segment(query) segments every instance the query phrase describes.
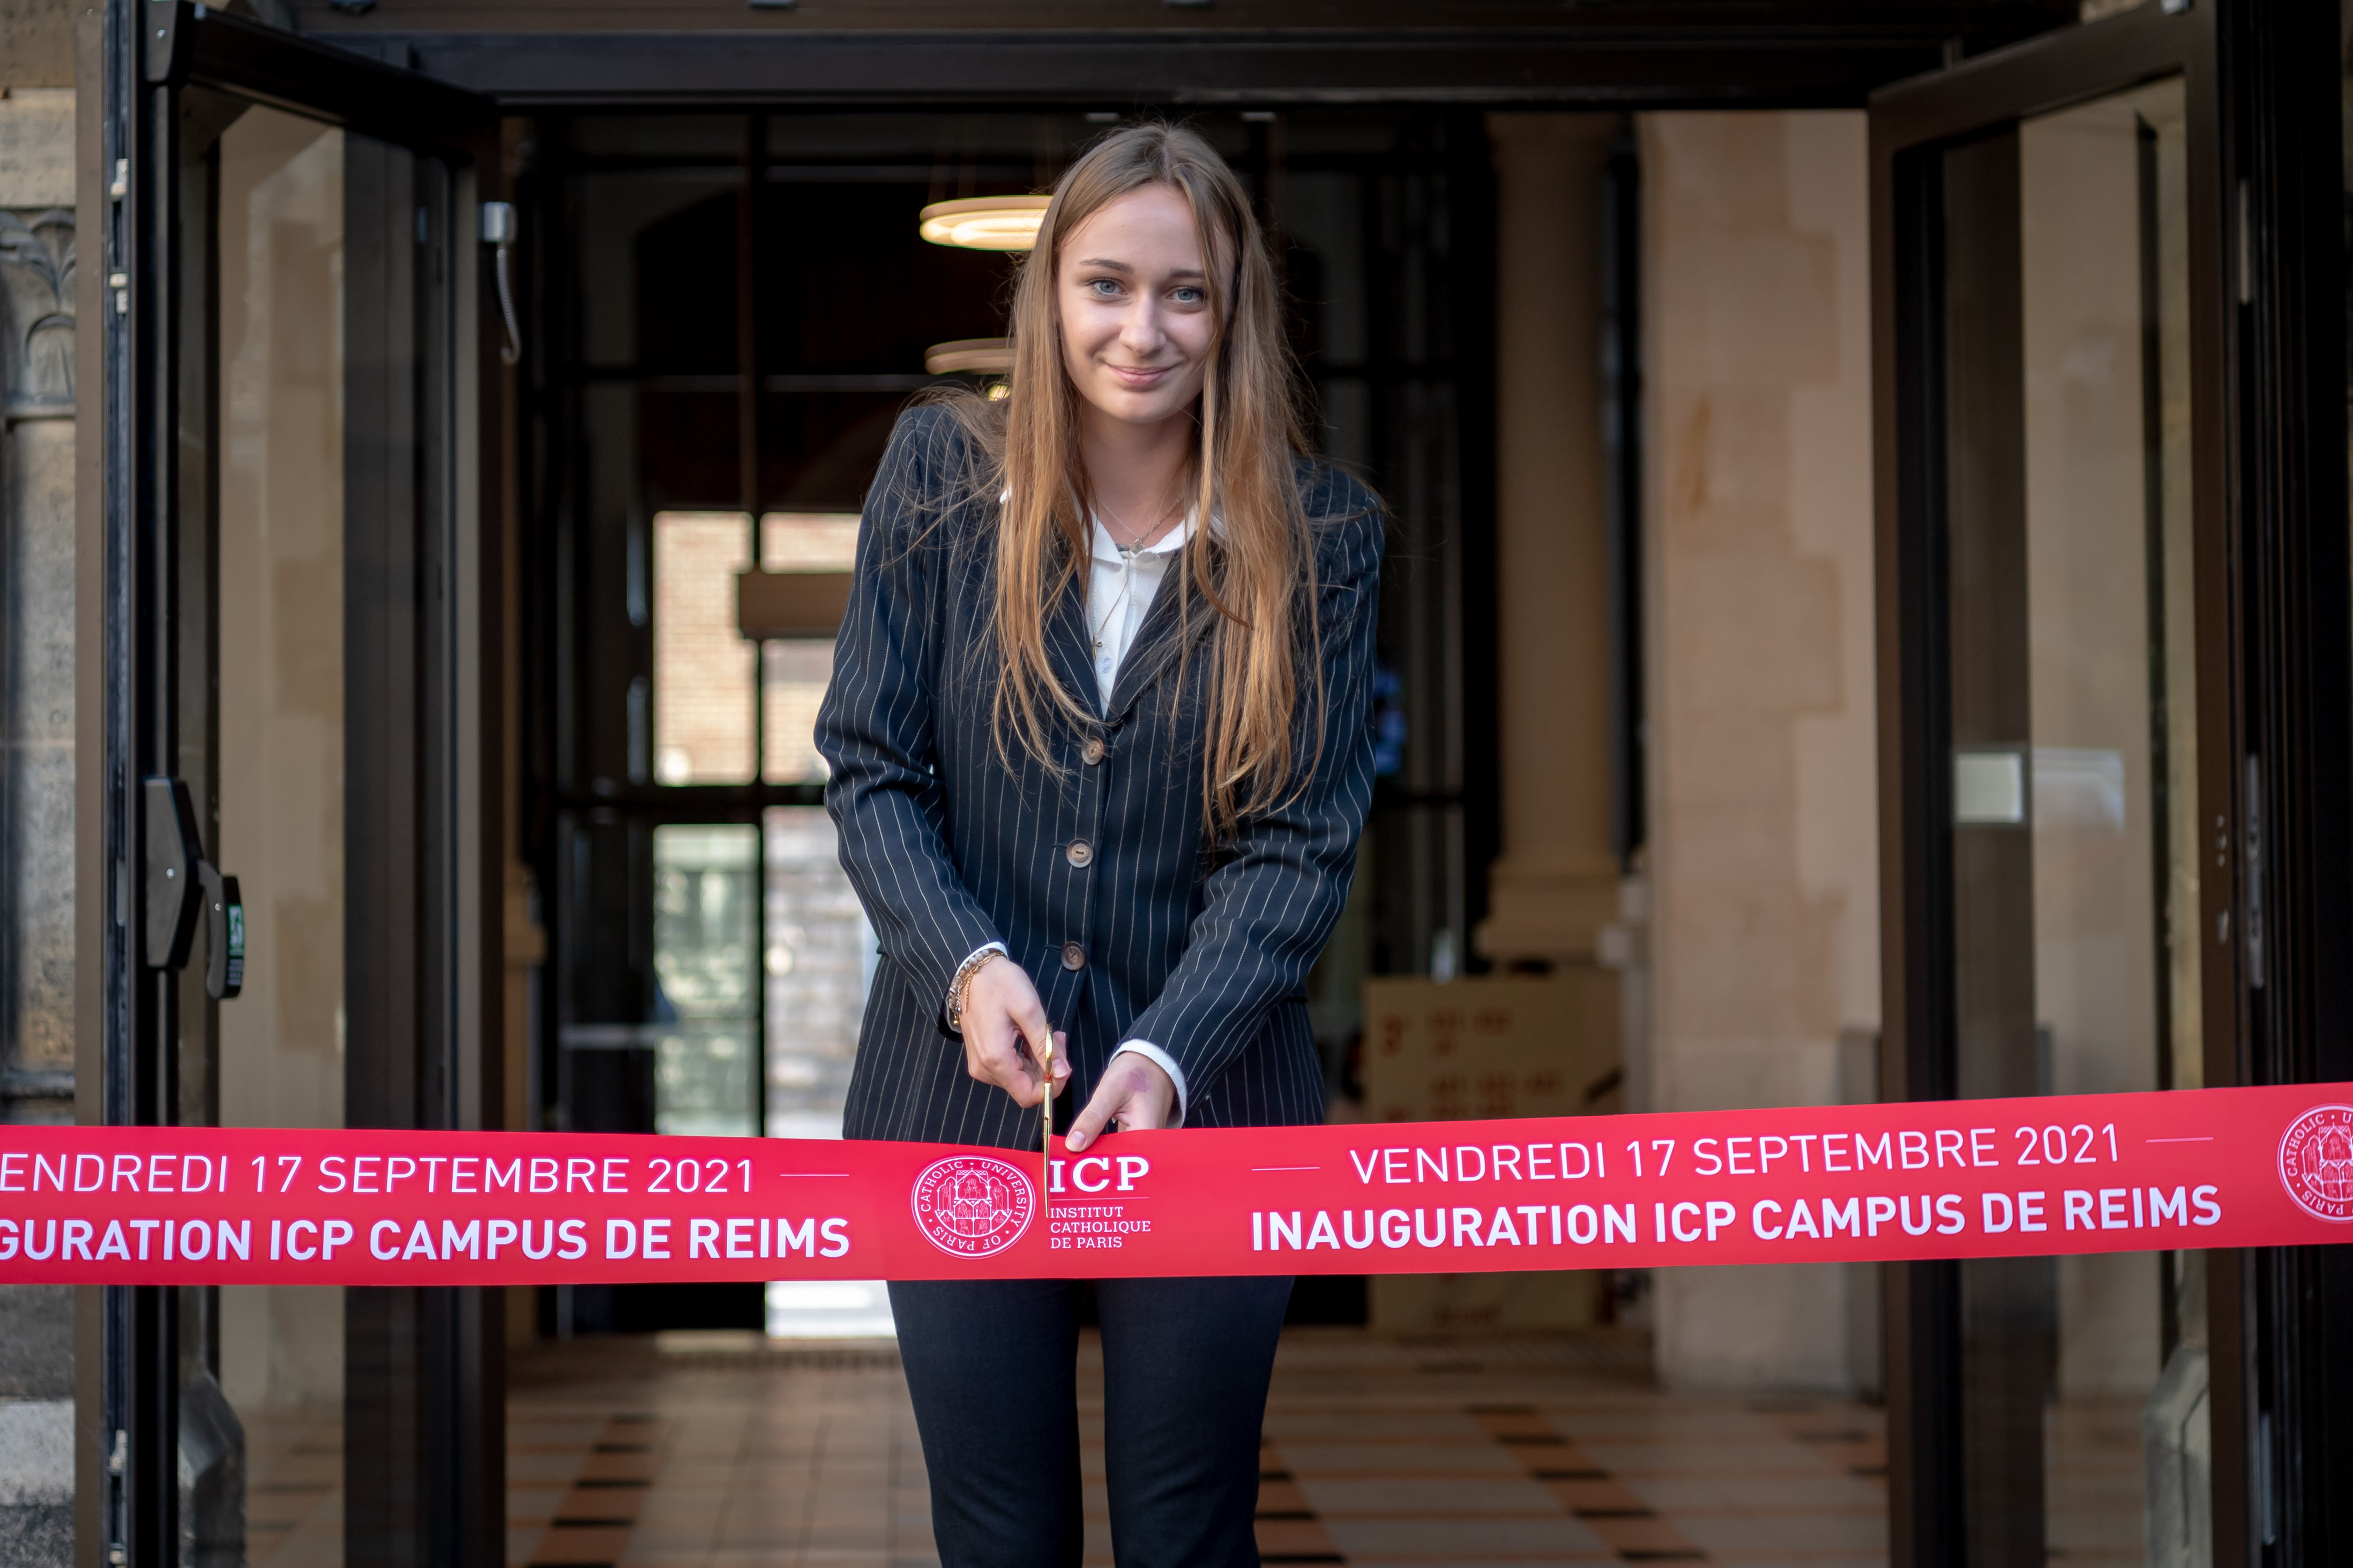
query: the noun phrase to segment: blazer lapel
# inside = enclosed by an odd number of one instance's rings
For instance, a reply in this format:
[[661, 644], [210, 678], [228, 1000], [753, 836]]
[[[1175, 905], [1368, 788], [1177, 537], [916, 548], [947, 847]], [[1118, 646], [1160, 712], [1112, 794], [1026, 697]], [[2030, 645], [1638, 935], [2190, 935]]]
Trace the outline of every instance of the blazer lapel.
[[[1175, 577], [1183, 569], [1180, 558], [1162, 583], [1121, 666], [1105, 715], [1114, 719], [1124, 715], [1207, 626], [1215, 608], [1198, 591], [1187, 594]], [[1179, 637], [1178, 607], [1183, 601], [1189, 601], [1189, 624]]]
[[1093, 668], [1092, 647], [1087, 625], [1084, 595], [1084, 574], [1058, 596], [1048, 618], [1045, 632], [1049, 659], [1054, 672], [1071, 692], [1083, 699], [1093, 696], [1099, 689]]

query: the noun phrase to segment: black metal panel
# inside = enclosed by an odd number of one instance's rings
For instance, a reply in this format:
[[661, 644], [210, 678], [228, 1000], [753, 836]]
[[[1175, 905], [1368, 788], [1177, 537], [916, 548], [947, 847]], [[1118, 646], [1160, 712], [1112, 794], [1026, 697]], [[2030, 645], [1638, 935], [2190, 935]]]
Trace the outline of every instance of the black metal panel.
[[487, 99], [349, 48], [316, 42], [298, 34], [250, 22], [185, 0], [142, 6], [146, 34], [146, 79], [156, 85], [214, 87], [305, 116], [404, 144], [468, 153], [497, 118], [497, 107]]
[[1495, 442], [1482, 434], [1495, 429], [1495, 196], [1493, 169], [1483, 129], [1471, 114], [1458, 112], [1446, 138], [1450, 160], [1446, 193], [1451, 255], [1448, 264], [1457, 426], [1462, 433], [1456, 481], [1460, 536], [1456, 597], [1465, 608], [1460, 629], [1461, 787], [1463, 882], [1462, 949], [1489, 916], [1491, 867], [1502, 852], [1501, 643], [1498, 621], [1472, 608], [1497, 603], [1499, 560], [1497, 531], [1498, 456]]
[[[2353, 847], [2346, 807], [2353, 796], [2353, 605], [2348, 605], [2343, 191], [2336, 6], [2233, 10], [2221, 26], [2231, 187], [2237, 195], [2234, 300], [2239, 609], [2245, 626], [2243, 747], [2247, 792], [2239, 895], [2247, 920], [2244, 1068], [2253, 1082], [2340, 1082], [2353, 1076]], [[2248, 1394], [2254, 1489], [2242, 1523], [2250, 1559], [2319, 1563], [2353, 1563], [2353, 1352], [2342, 1331], [2353, 1308], [2353, 1271], [2340, 1247], [2243, 1253], [2253, 1352]]]
[[[346, 1126], [453, 1129], [467, 1126], [460, 908], [473, 879], [460, 859], [467, 815], [482, 807], [463, 795], [455, 584], [477, 563], [458, 559], [455, 381], [480, 346], [459, 342], [452, 227], [466, 217], [447, 163], [370, 139], [353, 138], [345, 147], [346, 303], [344, 528]], [[347, 1289], [345, 1314], [345, 1561], [352, 1564], [495, 1563], [504, 1552], [500, 1292], [446, 1288]]]
[[[1948, 758], [1951, 735], [1943, 431], [1947, 420], [1944, 163], [1934, 152], [1892, 157], [1873, 146], [1873, 337], [1878, 504], [1877, 542], [1881, 868], [1883, 898], [1882, 1089], [1887, 1100], [1950, 1099], [1957, 1089], [1951, 966], [1938, 957], [1952, 946], [1952, 870]], [[1963, 1560], [1959, 1265], [1948, 1261], [1894, 1265], [1883, 1269], [1892, 1558], [1913, 1568], [1948, 1568]]]
[[1894, 81], [1871, 97], [1873, 139], [1894, 152], [2048, 112], [2181, 70], [2201, 49], [2206, 22], [2188, 5], [2177, 9], [2146, 3], [2118, 15], [2000, 48], [1915, 80]]
[[1886, 1392], [1888, 1404], [1890, 1559], [1911, 1568], [1957, 1568], [1964, 1560], [1965, 1536], [1960, 1482], [1963, 1462], [1959, 1360], [1949, 1352], [1959, 1337], [1959, 1264], [1950, 1259], [1890, 1264], [1883, 1269]]
[[[1110, 37], [1248, 36], [1269, 32], [1380, 31], [1409, 35], [1474, 30], [1590, 37], [1957, 39], [1978, 48], [2078, 19], [2078, 0], [1643, 0], [1639, 8], [1595, 4], [1570, 6], [1550, 0], [1352, 0], [1344, 8], [1325, 0], [1222, 0], [1177, 17], [1165, 3], [1112, 6], [1100, 0], [866, 0], [854, 8], [858, 28], [884, 36], [967, 29], [1030, 33], [1083, 30]], [[363, 10], [345, 0], [290, 0], [295, 27], [308, 33], [645, 31], [644, 11], [617, 8], [598, 0], [408, 0], [392, 10]], [[738, 0], [668, 0], [659, 10], [665, 26], [681, 32], [765, 36], [824, 35], [842, 31], [843, 7], [746, 7]]]
[[[410, 239], [420, 196], [414, 157], [378, 142], [353, 141], [345, 147], [344, 226], [346, 237], [344, 578], [346, 988], [345, 1124], [353, 1127], [430, 1126], [428, 1074], [443, 1042], [426, 994], [425, 774], [417, 482], [418, 248]], [[345, 1292], [344, 1554], [354, 1567], [429, 1562], [431, 1500], [426, 1487], [434, 1430], [421, 1406], [433, 1389], [428, 1291], [355, 1288]]]
[[[108, 11], [108, 153], [120, 172], [103, 244], [107, 274], [122, 279], [116, 309], [103, 313], [106, 344], [107, 576], [106, 843], [113, 919], [105, 952], [91, 956], [105, 968], [104, 1120], [111, 1124], [153, 1125], [174, 1120], [177, 993], [172, 974], [147, 968], [137, 934], [145, 927], [141, 883], [128, 869], [143, 862], [142, 778], [174, 770], [178, 630], [171, 585], [176, 552], [178, 267], [180, 138], [175, 95], [147, 85], [148, 42], [132, 6]], [[105, 1362], [100, 1399], [110, 1492], [103, 1547], [140, 1563], [168, 1561], [177, 1549], [177, 1291], [144, 1287], [105, 1289]]]
[[[1387, 101], [1480, 104], [1854, 108], [1873, 87], [1936, 68], [1966, 28], [1917, 26], [1734, 26], [1721, 22], [1632, 27], [1316, 29], [725, 31], [393, 34], [421, 70], [511, 107], [892, 103], [895, 106], [1325, 103]], [[2058, 18], [2021, 10], [1999, 37], [2015, 37]]]
[[1614, 142], [1604, 174], [1601, 224], [1603, 300], [1603, 410], [1607, 506], [1612, 756], [1612, 845], [1622, 869], [1630, 871], [1647, 841], [1648, 735], [1645, 669], [1644, 444], [1641, 187], [1637, 140], [1630, 119]]

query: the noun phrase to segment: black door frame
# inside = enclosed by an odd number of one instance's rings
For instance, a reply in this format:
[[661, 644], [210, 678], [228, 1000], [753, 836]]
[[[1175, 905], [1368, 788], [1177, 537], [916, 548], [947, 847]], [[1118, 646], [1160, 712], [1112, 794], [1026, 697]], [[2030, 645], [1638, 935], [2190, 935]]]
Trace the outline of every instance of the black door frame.
[[[184, 94], [206, 91], [287, 110], [375, 138], [346, 159], [356, 195], [345, 205], [381, 242], [354, 247], [346, 288], [347, 408], [369, 437], [346, 465], [347, 1115], [353, 1125], [500, 1126], [500, 713], [497, 660], [504, 406], [493, 322], [461, 261], [475, 254], [472, 199], [501, 195], [495, 105], [432, 78], [176, 0], [112, 0], [80, 26], [81, 78], [99, 111], [85, 115], [79, 195], [96, 309], [84, 310], [86, 384], [102, 387], [102, 419], [86, 422], [79, 545], [87, 580], [104, 563], [79, 636], [85, 733], [78, 795], [83, 935], [81, 1117], [112, 1125], [180, 1121], [181, 976], [150, 965], [144, 781], [182, 772], [184, 681], [207, 677], [209, 627], [185, 623], [190, 584], [208, 573], [209, 519], [183, 520], [190, 486], [209, 484], [210, 448], [189, 458], [182, 388], [210, 371], [210, 299], [188, 270], [209, 246], [211, 216], [184, 199]], [[502, 1305], [497, 1290], [352, 1290], [346, 1307], [347, 1561], [494, 1564], [503, 1561]], [[84, 1288], [78, 1292], [77, 1559], [88, 1564], [178, 1562], [179, 1292], [157, 1288]]]
[[564, 29], [565, 15], [507, 1], [479, 7], [477, 27], [423, 29], [400, 7], [343, 14], [300, 3], [301, 25], [343, 42], [391, 42], [421, 70], [497, 100], [510, 110], [712, 107], [1249, 107], [1381, 101], [1562, 109], [1858, 107], [1871, 89], [2074, 21], [2071, 0], [1784, 0], [1767, 8], [1735, 0], [1668, 0], [1631, 9], [1462, 0], [1438, 9], [1409, 0], [1357, 0], [1343, 11], [1308, 0], [1264, 0], [1246, 12], [1128, 8], [1063, 8], [1009, 0], [878, 13], [871, 26], [843, 27], [839, 12], [679, 6], [667, 28]]
[[[2206, 3], [2136, 8], [1873, 93], [1870, 107], [1883, 927], [1883, 1080], [1888, 1100], [1951, 1098], [1956, 1092], [1949, 718], [1947, 702], [1936, 166], [1941, 150], [2036, 115], [2172, 75], [2186, 87], [2200, 800], [2218, 815], [2225, 865], [2201, 879], [2205, 1083], [2332, 1081], [2353, 1076], [2347, 1030], [2353, 858], [2343, 809], [2352, 789], [2353, 648], [2348, 647], [2340, 159], [2334, 8], [2230, 7]], [[2208, 1254], [2215, 1563], [2348, 1562], [2347, 1394], [2353, 1368], [2324, 1327], [2353, 1308], [2353, 1269], [2337, 1248]], [[1923, 1568], [1967, 1560], [1960, 1467], [1958, 1267], [1948, 1262], [1889, 1266], [1885, 1298], [1893, 1558]]]

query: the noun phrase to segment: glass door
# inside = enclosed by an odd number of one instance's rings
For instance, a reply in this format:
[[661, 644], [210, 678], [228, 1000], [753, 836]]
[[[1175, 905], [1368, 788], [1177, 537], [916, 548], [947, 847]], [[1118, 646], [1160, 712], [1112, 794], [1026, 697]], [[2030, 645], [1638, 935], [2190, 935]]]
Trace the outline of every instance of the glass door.
[[[1885, 1026], [1882, 1079], [1890, 1100], [2010, 1096], [2343, 1079], [2347, 910], [2346, 606], [2343, 240], [2336, 205], [2338, 111], [2333, 16], [2164, 1], [2136, 5], [1875, 93], [1871, 101]], [[2342, 1548], [2346, 1273], [2335, 1248], [1904, 1264], [1885, 1271], [1893, 1557], [1906, 1565], [2095, 1560], [2166, 1565], [2315, 1561]]]
[[[109, 749], [121, 785], [95, 805], [134, 873], [115, 884], [123, 949], [109, 955], [108, 1115], [116, 1121], [234, 1126], [499, 1126], [495, 925], [483, 915], [496, 817], [480, 658], [497, 592], [483, 534], [485, 324], [478, 306], [477, 174], [491, 106], [420, 78], [200, 8], [139, 4], [112, 10], [111, 178], [108, 625]], [[128, 1563], [498, 1563], [504, 1554], [498, 1292], [248, 1287], [106, 1291], [106, 1373], [99, 1415], [117, 1453], [105, 1507], [107, 1543]]]
[[[1946, 371], [1946, 505], [1954, 1065], [1959, 1095], [1980, 1098], [2196, 1087], [2202, 1082], [2196, 627], [2190, 479], [2182, 83], [2175, 77], [2044, 115], [1942, 153]], [[2168, 1563], [2207, 1518], [2211, 1486], [2202, 1255], [2147, 1253], [1963, 1262], [1958, 1270], [1963, 1482], [1972, 1563], [2007, 1563], [2050, 1554]]]
[[[1873, 102], [1880, 323], [1883, 603], [1903, 652], [1892, 669], [1902, 718], [1882, 742], [1901, 825], [1903, 899], [1890, 905], [1888, 1081], [1892, 1098], [1991, 1098], [2201, 1087], [2216, 1051], [2231, 1061], [2238, 961], [2227, 828], [2235, 815], [2214, 450], [2218, 358], [2211, 300], [2214, 189], [2200, 178], [2200, 24], [2153, 7], [1886, 93]], [[1991, 1566], [2056, 1560], [2168, 1564], [2214, 1562], [2217, 1423], [2229, 1445], [2240, 1424], [2216, 1400], [2205, 1254], [2143, 1253], [1892, 1266], [1888, 1281], [1892, 1473], [1899, 1561]]]
[[[345, 132], [280, 110], [223, 100], [217, 108], [237, 114], [188, 174], [210, 187], [209, 289], [218, 350], [198, 392], [216, 436], [206, 494], [182, 498], [184, 581], [184, 648], [230, 679], [183, 683], [182, 756], [207, 852], [239, 876], [247, 950], [242, 994], [216, 1002], [191, 969], [182, 984], [182, 1121], [235, 1126], [343, 1126], [349, 1015], [344, 983], [344, 449]], [[223, 1439], [242, 1433], [245, 1499], [226, 1483], [204, 1493], [183, 1525], [206, 1542], [241, 1531], [246, 1561], [259, 1566], [292, 1555], [342, 1562], [345, 1292], [338, 1288], [246, 1287], [185, 1293], [183, 1426], [199, 1395], [211, 1403]]]

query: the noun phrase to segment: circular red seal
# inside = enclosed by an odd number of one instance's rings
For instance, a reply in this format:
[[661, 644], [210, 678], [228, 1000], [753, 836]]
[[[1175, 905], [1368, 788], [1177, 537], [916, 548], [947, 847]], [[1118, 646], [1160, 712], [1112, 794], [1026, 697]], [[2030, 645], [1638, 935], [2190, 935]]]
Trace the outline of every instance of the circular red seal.
[[2314, 1216], [2332, 1222], [2353, 1222], [2353, 1106], [2325, 1105], [2307, 1110], [2287, 1127], [2279, 1149], [2279, 1172], [2284, 1187], [2297, 1205]]
[[915, 1221], [927, 1238], [944, 1251], [960, 1258], [983, 1258], [1006, 1250], [1026, 1232], [1034, 1212], [1035, 1197], [1029, 1174], [1010, 1162], [987, 1156], [970, 1155], [944, 1158], [923, 1169], [914, 1182], [911, 1198]]

